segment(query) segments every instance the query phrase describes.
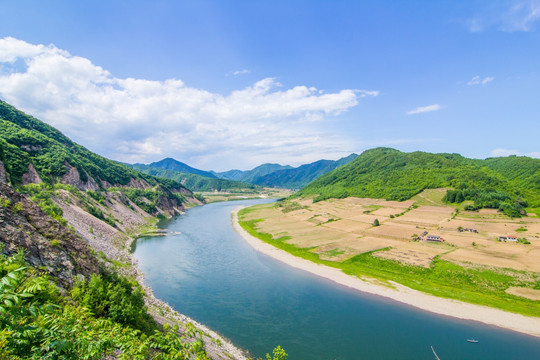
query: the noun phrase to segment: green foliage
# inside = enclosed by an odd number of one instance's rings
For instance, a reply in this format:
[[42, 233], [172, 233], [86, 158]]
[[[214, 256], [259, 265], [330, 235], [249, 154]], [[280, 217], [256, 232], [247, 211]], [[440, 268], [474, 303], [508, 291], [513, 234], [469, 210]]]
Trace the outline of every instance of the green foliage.
[[375, 219], [373, 223], [373, 226], [379, 226], [380, 224], [378, 219]]
[[0, 201], [0, 206], [4, 207], [5, 208], [6, 208], [10, 207], [11, 203], [11, 201], [9, 199], [5, 198], [1, 198]]
[[15, 213], [15, 214], [20, 212], [25, 209], [24, 208], [23, 204], [20, 202], [18, 202], [14, 204], [12, 208], [13, 213]]
[[421, 152], [405, 153], [390, 148], [376, 148], [363, 153], [350, 163], [323, 176], [314, 181], [294, 196], [314, 196], [314, 202], [333, 198], [342, 198], [350, 196], [377, 198], [402, 201], [410, 198], [426, 189], [449, 188], [444, 200], [449, 203], [461, 203], [466, 200], [474, 200], [474, 205], [467, 205], [467, 209], [477, 209], [486, 207], [498, 209], [509, 216], [516, 217], [524, 215], [526, 206], [536, 207], [540, 202], [540, 160], [527, 158], [502, 158], [482, 160], [467, 159], [457, 154], [433, 154]]
[[259, 186], [244, 182], [222, 179], [206, 177], [198, 174], [187, 173], [169, 169], [164, 169], [143, 165], [138, 164], [134, 165], [129, 165], [133, 168], [147, 174], [162, 178], [170, 179], [182, 184], [189, 189], [193, 191], [207, 192], [214, 191], [239, 190], [250, 189], [252, 190], [259, 188]]
[[467, 188], [467, 184], [462, 184], [458, 190], [448, 190], [442, 200], [448, 203], [461, 203], [466, 200], [470, 200], [474, 201], [474, 206], [467, 205], [466, 210], [475, 210], [483, 208], [490, 208], [497, 209], [511, 217], [521, 217], [522, 215], [526, 215], [525, 208], [528, 204], [518, 196], [509, 194], [505, 191], [490, 189]]
[[146, 312], [146, 307], [144, 304], [142, 289], [138, 285], [134, 285], [125, 278], [112, 274], [105, 276], [93, 274], [89, 281], [82, 281], [76, 284], [71, 293], [73, 299], [83, 306], [90, 310], [95, 317], [106, 317], [118, 323], [129, 326], [147, 333], [152, 332], [156, 328], [153, 321]]
[[[140, 288], [134, 287], [126, 280], [114, 275], [92, 277], [88, 283], [80, 283], [73, 291], [76, 297], [75, 302], [63, 300], [54, 284], [24, 263], [24, 254], [20, 253], [12, 257], [0, 256], [0, 359], [76, 359], [99, 360], [110, 354], [119, 359], [209, 359], [204, 349], [200, 331], [189, 325], [184, 329], [164, 327], [163, 331], [159, 330], [144, 310]], [[100, 316], [95, 316], [92, 312], [100, 312]]]
[[284, 349], [283, 349], [279, 346], [278, 346], [273, 350], [272, 355], [272, 357], [270, 354], [266, 354], [266, 360], [285, 360], [288, 358], [288, 354], [286, 353]]
[[312, 181], [321, 176], [343, 165], [347, 164], [356, 158], [357, 154], [352, 154], [336, 161], [330, 160], [321, 160], [308, 164], [302, 165], [296, 168], [288, 169], [279, 169], [268, 174], [254, 178], [252, 181], [258, 185], [291, 189], [299, 189], [305, 186]]
[[29, 195], [31, 200], [39, 206], [43, 211], [56, 220], [65, 226], [67, 224], [66, 220], [62, 218], [63, 211], [52, 199], [54, 192], [54, 188], [49, 185], [43, 183], [41, 184], [30, 184], [20, 187], [19, 192]]
[[[10, 175], [13, 185], [21, 185], [22, 177], [28, 170], [28, 166], [32, 164], [43, 181], [48, 184], [54, 184], [67, 173], [69, 167], [73, 167], [79, 172], [79, 179], [83, 182], [88, 181], [90, 176], [100, 187], [105, 183], [116, 186], [125, 186], [134, 180], [142, 180], [153, 186], [159, 185], [169, 190], [183, 188], [182, 184], [169, 180], [160, 180], [130, 168], [125, 165], [102, 157], [73, 142], [54, 128], [18, 110], [4, 102], [0, 100], [0, 147], [7, 171]], [[97, 196], [96, 201], [100, 202], [99, 194], [94, 193], [90, 196]]]

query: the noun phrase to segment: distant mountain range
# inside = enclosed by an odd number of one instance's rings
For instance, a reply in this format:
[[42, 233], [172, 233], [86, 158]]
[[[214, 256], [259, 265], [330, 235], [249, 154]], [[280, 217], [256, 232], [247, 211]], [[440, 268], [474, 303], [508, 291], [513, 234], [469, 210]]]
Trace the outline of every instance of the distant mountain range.
[[318, 177], [343, 165], [348, 163], [356, 158], [357, 154], [352, 154], [336, 161], [330, 160], [321, 160], [295, 168], [288, 165], [265, 163], [249, 171], [231, 170], [224, 172], [205, 171], [194, 168], [186, 164], [171, 158], [167, 158], [147, 165], [140, 164], [128, 165], [133, 168], [145, 173], [155, 176], [163, 177], [175, 180], [181, 183], [192, 191], [208, 191], [253, 188], [257, 185], [261, 186], [294, 189], [299, 189]]
[[278, 170], [262, 176], [255, 178], [255, 183], [259, 185], [265, 186], [286, 188], [293, 189], [300, 189], [320, 176], [325, 174], [343, 165], [347, 164], [356, 158], [358, 154], [352, 154], [336, 161], [328, 160], [321, 160], [308, 164], [302, 165], [296, 168], [293, 168]]
[[[164, 168], [159, 167], [163, 161], [158, 162], [147, 165], [139, 164], [127, 165], [134, 169], [147, 174], [158, 177], [175, 180], [192, 191], [205, 192], [218, 191], [253, 190], [259, 187], [253, 184], [237, 181], [225, 179], [220, 179], [211, 173], [196, 169], [173, 159], [167, 159], [165, 166], [169, 166], [175, 168], [181, 168], [188, 171], [181, 171]], [[209, 173], [211, 177], [202, 175], [200, 173]], [[170, 166], [175, 162], [177, 166]]]

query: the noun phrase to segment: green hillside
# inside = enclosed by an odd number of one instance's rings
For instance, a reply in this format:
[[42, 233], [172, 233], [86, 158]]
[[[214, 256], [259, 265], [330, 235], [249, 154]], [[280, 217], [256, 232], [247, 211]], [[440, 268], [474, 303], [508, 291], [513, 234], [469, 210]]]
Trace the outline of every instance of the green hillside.
[[33, 167], [43, 182], [47, 184], [53, 184], [59, 182], [71, 171], [73, 175], [68, 179], [77, 187], [83, 190], [89, 189], [94, 190], [126, 186], [135, 182], [141, 181], [153, 186], [159, 185], [169, 189], [182, 189], [181, 184], [168, 180], [162, 180], [147, 175], [119, 163], [100, 156], [73, 142], [56, 129], [18, 110], [4, 102], [0, 100], [0, 148], [6, 169], [10, 176], [11, 182], [15, 185], [21, 185], [23, 181], [23, 176], [29, 173], [29, 167]]
[[177, 181], [192, 191], [204, 192], [233, 190], [246, 189], [255, 189], [259, 187], [252, 184], [230, 180], [214, 178], [209, 178], [201, 175], [157, 168], [147, 165], [134, 164], [129, 166], [146, 174], [158, 177], [170, 179]]
[[[174, 159], [170, 158], [165, 158], [163, 160], [149, 164], [148, 165], [149, 167], [162, 169], [185, 173], [188, 174], [195, 174], [209, 178], [217, 178], [213, 173], [206, 171], [194, 168], [186, 164]], [[140, 165], [139, 163], [135, 165]]]
[[288, 165], [284, 166], [279, 164], [273, 164], [267, 163], [259, 166], [245, 173], [240, 177], [239, 181], [246, 182], [254, 184], [258, 184], [258, 179], [266, 175], [280, 170], [291, 169], [292, 167]]
[[260, 177], [256, 180], [256, 184], [264, 186], [292, 189], [299, 189], [303, 187], [320, 176], [333, 170], [354, 160], [357, 156], [356, 154], [352, 154], [336, 161], [330, 160], [321, 160], [308, 164], [302, 165], [296, 168], [279, 170]]
[[481, 160], [469, 159], [457, 154], [434, 154], [422, 152], [405, 153], [391, 148], [376, 148], [364, 152], [349, 164], [320, 177], [298, 192], [296, 196], [315, 196], [316, 201], [332, 198], [342, 198], [350, 196], [388, 199], [401, 201], [409, 199], [425, 189], [450, 188], [444, 199], [450, 203], [461, 203], [468, 199], [474, 204], [468, 204], [471, 210], [482, 208], [496, 208], [511, 216], [524, 215], [527, 207], [540, 208], [540, 194], [538, 190], [538, 183], [540, 160], [520, 157], [512, 157]]
[[239, 181], [242, 177], [248, 171], [237, 170], [239, 169], [228, 170], [230, 171], [220, 172], [216, 172], [212, 171], [213, 174], [217, 177], [223, 179]]

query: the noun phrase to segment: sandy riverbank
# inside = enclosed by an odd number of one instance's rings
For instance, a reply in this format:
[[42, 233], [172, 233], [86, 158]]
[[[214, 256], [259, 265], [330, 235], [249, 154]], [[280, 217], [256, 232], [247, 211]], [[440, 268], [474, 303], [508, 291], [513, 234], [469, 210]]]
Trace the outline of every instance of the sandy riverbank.
[[434, 296], [420, 292], [398, 284], [394, 283], [395, 289], [377, 284], [377, 280], [362, 279], [345, 274], [341, 270], [312, 262], [292, 255], [287, 252], [272, 246], [250, 235], [238, 223], [237, 214], [240, 208], [232, 212], [232, 221], [234, 229], [256, 250], [296, 268], [304, 270], [356, 290], [388, 298], [434, 313], [462, 319], [478, 321], [490, 325], [498, 326], [534, 336], [540, 337], [540, 318], [533, 318], [492, 308]]

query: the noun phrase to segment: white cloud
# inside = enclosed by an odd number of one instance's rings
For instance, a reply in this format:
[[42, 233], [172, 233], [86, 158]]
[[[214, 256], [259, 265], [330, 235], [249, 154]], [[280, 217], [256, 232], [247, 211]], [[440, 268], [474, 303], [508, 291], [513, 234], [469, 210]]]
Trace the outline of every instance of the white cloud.
[[506, 149], [501, 148], [497, 148], [497, 149], [492, 150], [490, 154], [492, 158], [493, 157], [506, 157], [512, 155], [517, 155], [520, 153], [516, 150]]
[[500, 2], [487, 2], [485, 7], [482, 7], [481, 12], [467, 21], [468, 27], [471, 32], [481, 32], [493, 28], [506, 32], [526, 32], [534, 30], [537, 22], [540, 20], [540, 0], [530, 0], [526, 1], [520, 0], [508, 0]]
[[246, 74], [249, 74], [250, 72], [250, 70], [244, 69], [240, 70], [238, 70], [231, 73], [234, 75], [234, 76]]
[[434, 105], [430, 105], [422, 107], [418, 107], [414, 109], [407, 112], [408, 115], [418, 114], [423, 113], [435, 111], [437, 111], [441, 109], [441, 106], [438, 104], [432, 104]]
[[514, 149], [510, 149], [498, 148], [493, 150], [492, 150], [490, 154], [491, 157], [506, 157], [511, 155], [522, 156], [526, 156], [534, 158], [540, 158], [540, 152], [521, 153], [520, 151]]
[[480, 85], [484, 85], [494, 80], [494, 77], [486, 77], [482, 79], [480, 76], [475, 76], [466, 84], [469, 86]]
[[187, 86], [180, 80], [155, 81], [129, 78], [121, 80], [85, 58], [74, 56], [54, 46], [34, 45], [12, 38], [0, 39], [0, 95], [4, 100], [58, 128], [76, 141], [101, 154], [121, 161], [144, 162], [156, 160], [163, 156], [172, 156], [195, 165], [206, 164], [221, 170], [233, 165], [226, 162], [236, 161], [237, 166], [257, 165], [254, 161], [281, 159], [292, 162], [302, 153], [311, 154], [313, 160], [339, 151], [347, 144], [324, 131], [322, 125], [331, 118], [357, 105], [360, 98], [379, 95], [377, 91], [346, 89], [332, 93], [325, 93], [313, 87], [301, 86], [285, 88], [273, 78], [263, 79], [250, 86], [225, 95]]

